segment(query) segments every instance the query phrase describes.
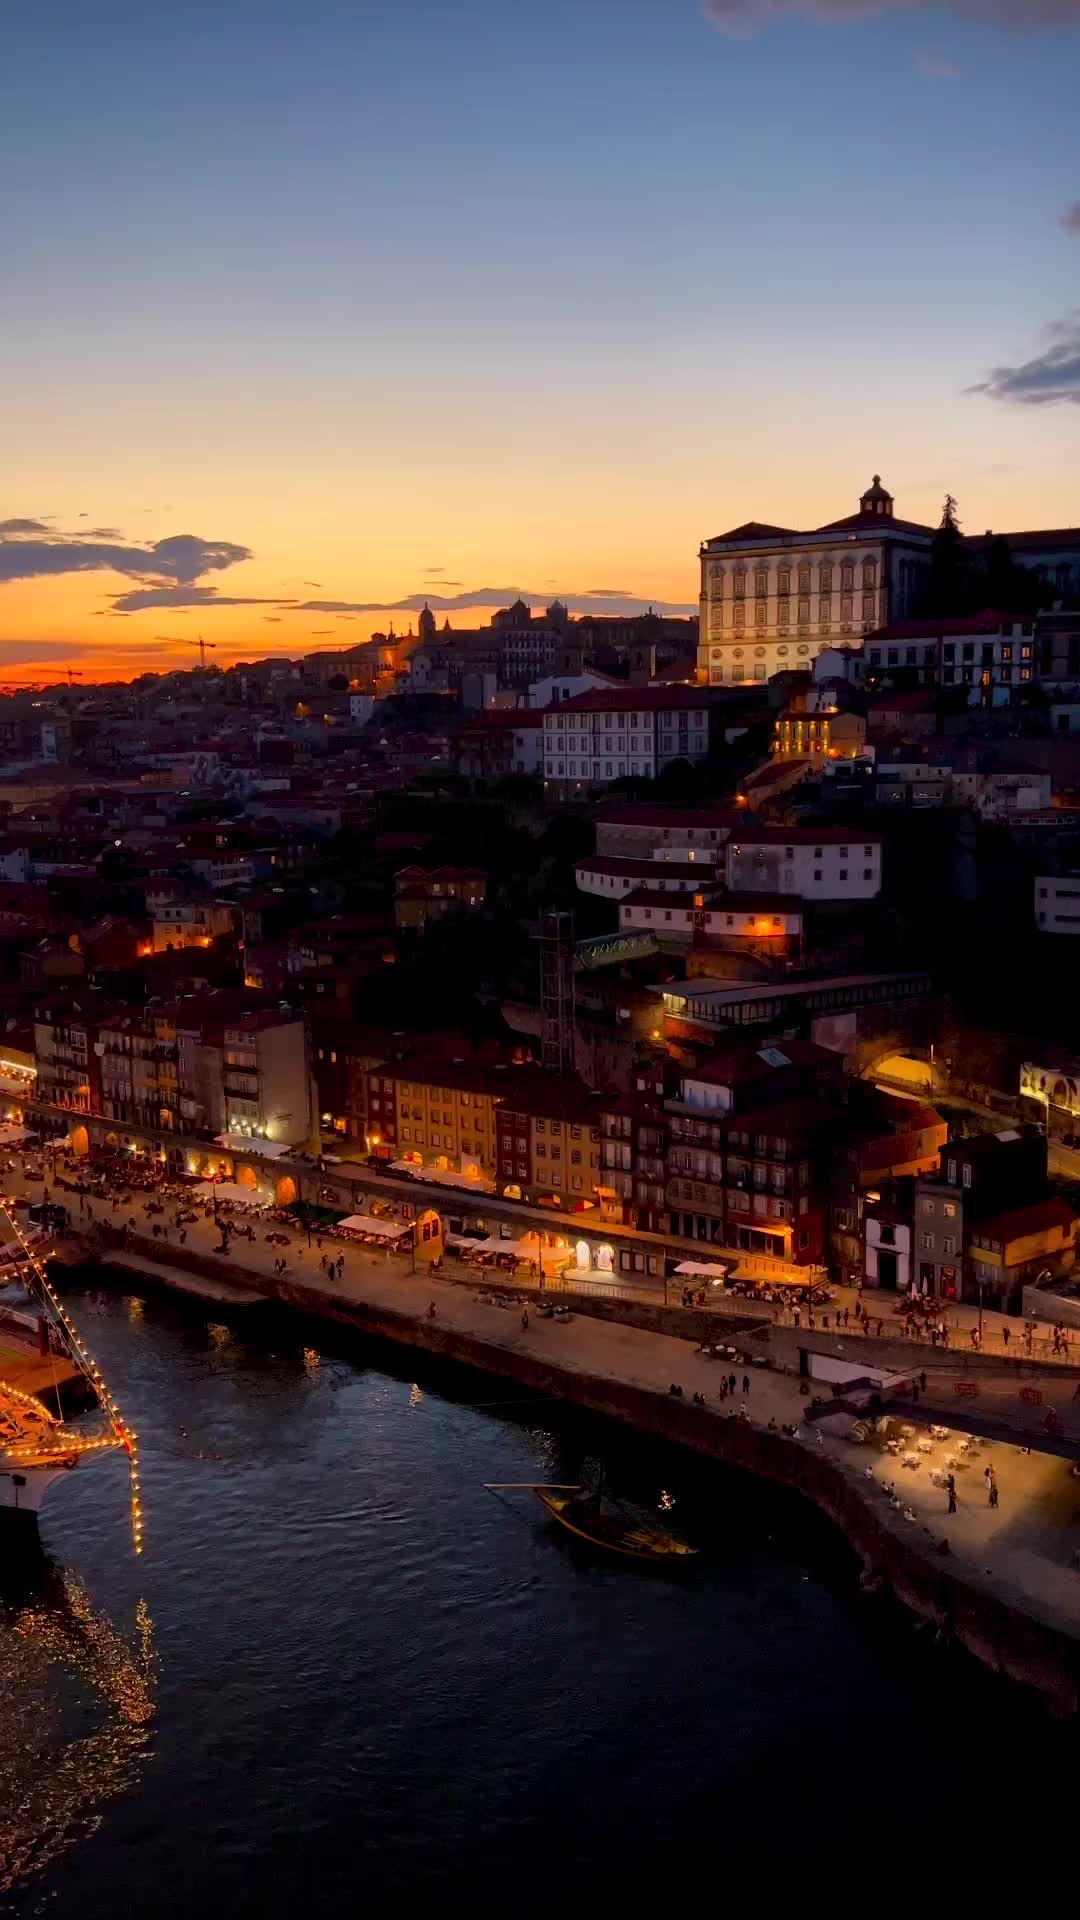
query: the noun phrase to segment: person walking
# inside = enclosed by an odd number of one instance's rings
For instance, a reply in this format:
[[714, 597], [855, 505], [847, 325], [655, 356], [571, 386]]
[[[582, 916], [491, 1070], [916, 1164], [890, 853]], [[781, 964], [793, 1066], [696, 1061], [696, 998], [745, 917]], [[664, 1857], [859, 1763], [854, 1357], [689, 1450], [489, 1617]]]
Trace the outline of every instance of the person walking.
[[750, 1392], [750, 1379], [748, 1374], [743, 1375], [742, 1389], [744, 1398], [748, 1396]]
[[521, 1325], [523, 1330], [527, 1330], [529, 1325], [529, 1316], [527, 1305], [522, 1307], [521, 1318]]
[[925, 1370], [921, 1370], [919, 1377], [919, 1386], [922, 1393], [926, 1393], [927, 1383], [927, 1376]]
[[734, 1372], [728, 1376], [728, 1385], [730, 1393], [734, 1395], [737, 1385], [737, 1378]]
[[999, 1504], [998, 1487], [996, 1481], [992, 1479], [989, 1490], [989, 1505], [991, 1509], [997, 1509]]
[[1002, 1337], [1005, 1348], [1007, 1352], [1010, 1338], [1010, 1329], [1006, 1324], [1002, 1330]]
[[948, 1496], [948, 1514], [955, 1514], [957, 1510], [956, 1489], [955, 1477], [951, 1472], [948, 1476], [946, 1484]]

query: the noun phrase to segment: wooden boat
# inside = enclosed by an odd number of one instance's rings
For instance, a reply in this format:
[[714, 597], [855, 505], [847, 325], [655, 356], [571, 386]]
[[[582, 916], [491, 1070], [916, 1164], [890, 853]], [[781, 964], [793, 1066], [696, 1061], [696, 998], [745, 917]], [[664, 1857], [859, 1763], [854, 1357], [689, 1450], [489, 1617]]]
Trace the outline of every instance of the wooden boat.
[[697, 1550], [680, 1540], [604, 1502], [599, 1494], [587, 1494], [580, 1490], [558, 1490], [538, 1485], [531, 1489], [552, 1518], [575, 1536], [596, 1547], [638, 1560], [664, 1562], [692, 1557]]

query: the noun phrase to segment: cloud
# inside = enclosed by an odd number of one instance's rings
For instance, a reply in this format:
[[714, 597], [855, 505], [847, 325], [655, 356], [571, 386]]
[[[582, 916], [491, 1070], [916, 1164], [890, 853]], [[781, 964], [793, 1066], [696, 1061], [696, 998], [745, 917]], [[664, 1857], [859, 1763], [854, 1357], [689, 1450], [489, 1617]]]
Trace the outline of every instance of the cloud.
[[28, 535], [49, 535], [50, 529], [45, 523], [37, 519], [21, 518], [0, 519], [0, 540]]
[[281, 615], [275, 615], [273, 616], [260, 616], [265, 623], [272, 624], [282, 624]]
[[178, 609], [193, 607], [251, 606], [269, 604], [280, 606], [291, 604], [279, 601], [276, 596], [221, 596], [215, 587], [185, 584], [174, 586], [156, 586], [134, 589], [116, 597], [112, 603], [115, 611], [127, 614], [163, 607]]
[[[745, 37], [778, 20], [796, 18], [832, 24], [849, 23], [900, 10], [912, 11], [925, 4], [925, 0], [704, 0], [705, 17], [722, 32], [734, 37]], [[997, 26], [1017, 28], [1074, 24], [1080, 20], [1080, 0], [944, 0], [950, 11], [962, 17]]]
[[306, 580], [302, 581], [303, 585], [317, 590], [321, 589], [322, 583], [314, 580]]
[[959, 77], [960, 67], [941, 53], [927, 52], [919, 55], [916, 62], [918, 69], [927, 77], [934, 79], [949, 79]]
[[337, 629], [308, 630], [309, 637], [327, 637], [333, 634]]
[[1073, 310], [1048, 329], [1048, 344], [1042, 353], [1016, 365], [993, 367], [986, 380], [967, 390], [1016, 404], [1039, 406], [1062, 404], [1080, 405], [1080, 307]]
[[584, 590], [586, 596], [604, 599], [626, 597], [629, 589], [605, 587], [606, 588], [593, 588]]
[[1067, 234], [1080, 237], [1080, 200], [1073, 200], [1062, 212], [1059, 219], [1060, 226]]
[[[91, 571], [114, 571], [149, 583], [191, 585], [207, 573], [223, 570], [252, 557], [249, 549], [234, 542], [206, 539], [190, 534], [171, 535], [147, 546], [126, 545], [113, 540], [53, 535], [39, 523], [7, 521], [0, 526], [0, 582]], [[23, 537], [29, 530], [37, 537]]]
[[539, 610], [558, 597], [571, 612], [638, 614], [650, 611], [671, 616], [697, 614], [697, 604], [648, 601], [626, 594], [597, 595], [597, 590], [550, 592], [538, 593], [515, 586], [481, 587], [452, 594], [420, 592], [390, 603], [365, 600], [355, 602], [339, 601], [309, 601], [299, 603], [293, 611], [341, 615], [371, 613], [382, 614], [420, 612], [427, 603], [433, 611], [456, 611], [505, 606], [521, 598]]
[[428, 566], [423, 569], [424, 575], [437, 575], [444, 574], [446, 570], [444, 566]]

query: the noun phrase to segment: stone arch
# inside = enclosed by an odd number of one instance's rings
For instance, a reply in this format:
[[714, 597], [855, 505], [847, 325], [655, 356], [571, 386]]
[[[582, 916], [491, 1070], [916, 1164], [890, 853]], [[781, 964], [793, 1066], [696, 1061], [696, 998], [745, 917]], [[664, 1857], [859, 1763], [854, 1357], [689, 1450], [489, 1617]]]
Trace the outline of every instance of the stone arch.
[[283, 1174], [277, 1180], [275, 1190], [275, 1205], [279, 1207], [286, 1207], [295, 1203], [298, 1196], [296, 1182], [293, 1176], [288, 1174]]

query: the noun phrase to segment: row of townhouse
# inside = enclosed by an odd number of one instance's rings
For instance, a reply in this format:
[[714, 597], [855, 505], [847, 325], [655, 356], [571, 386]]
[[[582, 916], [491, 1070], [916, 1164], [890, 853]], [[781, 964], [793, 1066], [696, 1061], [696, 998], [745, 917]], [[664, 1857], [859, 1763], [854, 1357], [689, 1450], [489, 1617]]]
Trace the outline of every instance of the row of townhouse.
[[251, 1003], [255, 997], [238, 992], [196, 994], [157, 1009], [91, 1008], [74, 997], [58, 996], [35, 1009], [34, 1040], [38, 1098], [59, 1110], [208, 1140], [223, 1135], [258, 1138], [290, 1147], [308, 1144], [315, 1128], [308, 1036], [302, 1016]]
[[604, 1104], [601, 1112], [603, 1183], [609, 1216], [644, 1229], [811, 1266], [835, 1260], [833, 1215], [838, 1201], [887, 1172], [913, 1172], [934, 1168], [948, 1129], [934, 1109], [913, 1106], [858, 1083], [846, 1083], [839, 1056], [809, 1041], [785, 1040], [775, 1045], [742, 1048], [682, 1072], [675, 1081], [667, 1073], [640, 1072], [628, 1097]]

